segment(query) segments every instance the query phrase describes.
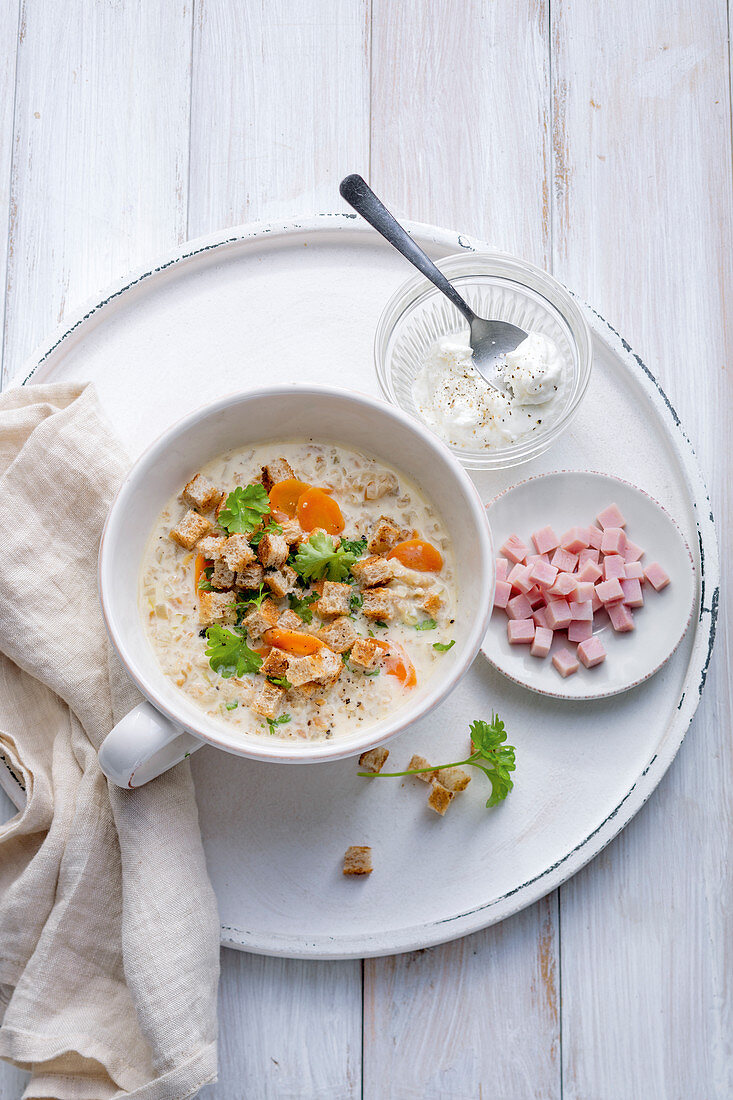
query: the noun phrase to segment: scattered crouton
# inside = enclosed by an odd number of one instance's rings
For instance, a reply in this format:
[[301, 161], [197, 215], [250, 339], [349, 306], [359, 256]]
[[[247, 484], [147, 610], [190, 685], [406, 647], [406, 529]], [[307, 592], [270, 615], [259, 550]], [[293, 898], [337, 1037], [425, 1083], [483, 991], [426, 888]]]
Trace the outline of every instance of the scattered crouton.
[[262, 483], [267, 493], [269, 493], [273, 485], [286, 480], [294, 478], [294, 471], [286, 459], [282, 457], [274, 460], [262, 467]]
[[343, 663], [341, 657], [325, 645], [314, 654], [303, 656], [294, 656], [288, 655], [287, 679], [293, 686], [298, 687], [306, 683], [311, 682], [328, 685], [337, 680], [343, 669]]
[[201, 474], [197, 474], [184, 488], [181, 498], [188, 507], [204, 513], [212, 510], [221, 500], [223, 493]]
[[401, 528], [389, 517], [382, 515], [372, 526], [368, 539], [368, 552], [373, 555], [386, 554], [401, 540]]
[[353, 668], [364, 671], [368, 671], [374, 667], [381, 652], [381, 649], [373, 639], [367, 638], [357, 637], [352, 646], [349, 658], [349, 662]]
[[281, 523], [282, 529], [282, 536], [289, 546], [297, 545], [307, 538], [307, 534], [303, 531], [297, 519], [290, 519]]
[[[415, 753], [410, 759], [407, 770], [421, 769], [430, 767], [429, 763], [425, 758]], [[431, 783], [437, 774], [437, 770], [430, 770], [417, 775], [414, 777], [426, 783]]]
[[371, 856], [371, 847], [367, 846], [350, 846], [345, 852], [343, 864], [343, 874], [351, 876], [358, 875], [367, 875], [372, 873], [373, 868]]
[[322, 594], [318, 601], [314, 604], [314, 608], [321, 617], [329, 617], [349, 614], [351, 597], [353, 590], [349, 584], [337, 582], [325, 581]]
[[208, 535], [199, 541], [196, 546], [196, 550], [208, 560], [215, 561], [222, 556], [226, 540], [223, 536]]
[[223, 590], [232, 588], [235, 582], [235, 572], [229, 569], [222, 558], [215, 559], [213, 571], [210, 580], [210, 584], [213, 589]]
[[277, 623], [277, 627], [282, 630], [295, 631], [301, 630], [303, 623], [300, 617], [292, 610], [285, 610], [280, 616]]
[[395, 576], [395, 568], [393, 562], [378, 556], [371, 557], [355, 562], [351, 569], [352, 573], [363, 587], [370, 588], [387, 584]]
[[235, 622], [237, 616], [236, 603], [231, 592], [201, 591], [199, 598], [199, 626], [206, 627], [216, 624], [230, 624]]
[[236, 587], [249, 590], [254, 589], [258, 589], [264, 580], [264, 568], [257, 562], [252, 563], [236, 573]]
[[265, 575], [265, 582], [276, 598], [283, 598], [296, 590], [298, 578], [294, 569], [287, 565], [283, 565], [281, 569], [268, 572]]
[[266, 677], [287, 678], [288, 660], [288, 655], [283, 651], [273, 647], [265, 658], [260, 668], [260, 672]]
[[398, 479], [396, 475], [385, 471], [383, 472], [375, 472], [372, 476], [368, 477], [364, 484], [364, 495], [366, 500], [375, 500], [387, 495], [393, 495], [398, 491], [399, 485]]
[[429, 615], [433, 616], [439, 611], [442, 605], [442, 600], [440, 596], [437, 592], [429, 592], [420, 605], [423, 610]]
[[259, 607], [252, 605], [251, 610], [244, 615], [242, 622], [251, 638], [256, 641], [269, 629], [276, 626], [279, 618], [279, 610], [272, 600], [268, 599], [263, 601]]
[[260, 686], [250, 706], [254, 712], [265, 718], [274, 719], [277, 715], [285, 693], [283, 689], [265, 680]]
[[395, 611], [392, 598], [392, 594], [388, 589], [381, 587], [366, 589], [363, 593], [363, 601], [362, 610], [365, 617], [374, 621], [387, 622], [394, 618]]
[[431, 793], [428, 799], [428, 805], [439, 815], [443, 816], [454, 797], [454, 792], [445, 788], [437, 781], [433, 780], [431, 786]]
[[350, 619], [345, 616], [339, 616], [326, 624], [319, 630], [317, 636], [336, 652], [343, 653], [352, 648], [357, 636], [356, 632]]
[[184, 549], [191, 550], [201, 538], [209, 534], [212, 529], [212, 525], [210, 521], [193, 510], [189, 510], [174, 528], [170, 532], [170, 538]]
[[455, 793], [459, 793], [465, 789], [472, 779], [460, 766], [446, 769], [439, 769], [435, 774], [436, 780], [446, 789]]
[[289, 551], [288, 543], [282, 535], [265, 533], [262, 537], [257, 548], [257, 555], [260, 561], [265, 568], [279, 569], [286, 561]]
[[378, 774], [389, 756], [389, 750], [381, 746], [368, 751], [361, 754], [359, 758], [359, 765], [375, 774]]
[[238, 572], [243, 570], [255, 561], [255, 555], [244, 534], [234, 534], [227, 537], [222, 555], [227, 566], [233, 571]]

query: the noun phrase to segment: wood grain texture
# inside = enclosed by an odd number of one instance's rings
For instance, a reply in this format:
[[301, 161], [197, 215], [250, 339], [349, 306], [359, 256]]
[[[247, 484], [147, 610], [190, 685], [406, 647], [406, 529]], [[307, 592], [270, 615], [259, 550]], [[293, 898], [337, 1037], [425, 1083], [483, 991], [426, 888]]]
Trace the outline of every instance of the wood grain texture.
[[[661, 0], [632, 5], [564, 0], [553, 5], [555, 272], [619, 328], [662, 382], [694, 442], [709, 483], [723, 548], [731, 537], [729, 504], [723, 495], [731, 457], [731, 319], [725, 308], [733, 287], [733, 224], [731, 216], [729, 66], [725, 4], [714, 1], [670, 5]], [[561, 889], [564, 1095], [567, 1100], [624, 1100], [642, 1096], [651, 1100], [697, 1097], [716, 1100], [733, 1095], [733, 876], [731, 869], [733, 766], [730, 744], [731, 714], [727, 625], [723, 618], [707, 690], [680, 754], [650, 802], [603, 855]]]
[[367, 0], [299, 0], [254, 0], [245, 4], [224, 0], [197, 0], [193, 46], [189, 237], [230, 225], [335, 209], [347, 209], [338, 196], [339, 179], [351, 171], [367, 172], [369, 151], [369, 6]]
[[[13, 125], [15, 102], [16, 68], [20, 11], [20, 0], [1, 0], [0, 5], [0, 286], [6, 286], [8, 257], [8, 237], [7, 230], [10, 214], [10, 186], [12, 154]], [[0, 384], [2, 379], [2, 352], [0, 348]]]

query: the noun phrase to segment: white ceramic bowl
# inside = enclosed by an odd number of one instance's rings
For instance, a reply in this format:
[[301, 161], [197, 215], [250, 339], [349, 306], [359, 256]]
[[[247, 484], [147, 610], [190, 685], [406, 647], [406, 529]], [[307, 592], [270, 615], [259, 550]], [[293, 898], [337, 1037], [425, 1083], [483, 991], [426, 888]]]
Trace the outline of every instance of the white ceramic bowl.
[[[491, 536], [484, 507], [469, 477], [439, 440], [427, 428], [381, 401], [335, 389], [295, 386], [270, 388], [228, 396], [196, 412], [172, 427], [142, 455], [125, 479], [110, 510], [101, 541], [99, 563], [99, 585], [102, 608], [110, 638], [126, 670], [149, 701], [136, 708], [112, 730], [99, 751], [104, 773], [121, 786], [139, 786], [167, 769], [206, 742], [233, 753], [255, 759], [291, 763], [319, 762], [355, 755], [394, 736], [442, 701], [474, 661], [485, 633], [493, 600], [494, 562]], [[454, 538], [459, 580], [454, 645], [426, 685], [417, 688], [394, 713], [370, 726], [326, 741], [300, 743], [228, 731], [203, 713], [163, 675], [144, 631], [138, 608], [138, 585], [140, 565], [149, 535], [163, 506], [207, 461], [230, 448], [305, 438], [344, 444], [384, 460], [413, 479], [435, 505]]]

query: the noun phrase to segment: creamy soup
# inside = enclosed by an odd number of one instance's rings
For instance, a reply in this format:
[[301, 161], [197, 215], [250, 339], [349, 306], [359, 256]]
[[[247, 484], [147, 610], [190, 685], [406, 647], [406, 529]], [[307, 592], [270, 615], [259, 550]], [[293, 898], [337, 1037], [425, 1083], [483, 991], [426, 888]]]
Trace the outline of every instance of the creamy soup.
[[456, 579], [451, 539], [438, 513], [412, 480], [367, 455], [339, 446], [306, 441], [271, 444], [226, 453], [207, 464], [163, 509], [152, 531], [141, 568], [139, 600], [148, 639], [166, 676], [207, 715], [230, 730], [289, 740], [322, 740], [382, 721], [426, 684], [445, 659], [453, 641]]

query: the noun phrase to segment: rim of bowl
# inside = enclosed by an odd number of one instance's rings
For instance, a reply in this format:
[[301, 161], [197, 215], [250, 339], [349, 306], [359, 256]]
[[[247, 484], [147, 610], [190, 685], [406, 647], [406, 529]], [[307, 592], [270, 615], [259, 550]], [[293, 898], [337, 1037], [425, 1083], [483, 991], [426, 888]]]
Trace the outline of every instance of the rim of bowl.
[[[368, 395], [328, 386], [285, 384], [231, 393], [198, 408], [172, 424], [145, 449], [127, 473], [110, 506], [101, 536], [98, 559], [98, 591], [105, 626], [119, 660], [144, 697], [176, 726], [223, 750], [242, 757], [268, 762], [297, 763], [315, 763], [351, 757], [394, 737], [425, 716], [447, 697], [465, 675], [477, 657], [488, 626], [493, 604], [494, 559], [492, 534], [485, 507], [474, 484], [446, 445], [425, 426], [400, 408]], [[406, 707], [405, 712], [374, 734], [381, 723], [376, 723], [344, 746], [338, 740], [308, 743], [293, 750], [288, 741], [265, 741], [245, 733], [243, 742], [234, 742], [214, 726], [206, 731], [180, 716], [175, 707], [162, 702], [146, 678], [148, 661], [131, 653], [122, 630], [117, 627], [112, 601], [107, 594], [110, 580], [110, 535], [119, 537], [120, 519], [134, 494], [137, 483], [175, 439], [232, 404], [256, 398], [279, 398], [292, 395], [341, 398], [368, 407], [421, 438], [423, 443], [448, 465], [463, 494], [466, 506], [474, 518], [476, 531], [484, 551], [481, 572], [475, 618], [464, 643], [464, 653], [443, 681], [432, 687], [414, 708]], [[202, 711], [202, 727], [207, 718]]]
[[[507, 469], [531, 460], [549, 448], [568, 426], [577, 413], [590, 381], [593, 359], [590, 327], [571, 292], [554, 277], [542, 269], [509, 253], [492, 251], [454, 253], [436, 261], [436, 266], [448, 276], [494, 276], [525, 287], [541, 297], [548, 312], [557, 315], [567, 328], [578, 359], [578, 367], [574, 380], [575, 390], [565, 411], [546, 431], [509, 446], [478, 450], [465, 450], [443, 442], [453, 457], [466, 469]], [[390, 297], [379, 318], [374, 339], [374, 357], [377, 376], [382, 393], [389, 402], [404, 412], [408, 412], [397, 398], [386, 353], [389, 341], [409, 311], [426, 298], [441, 293], [423, 276], [418, 274], [405, 282]], [[408, 413], [431, 433], [436, 435], [416, 414]], [[547, 296], [553, 292], [563, 305], [557, 305]], [[493, 270], [478, 270], [483, 262]]]

